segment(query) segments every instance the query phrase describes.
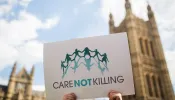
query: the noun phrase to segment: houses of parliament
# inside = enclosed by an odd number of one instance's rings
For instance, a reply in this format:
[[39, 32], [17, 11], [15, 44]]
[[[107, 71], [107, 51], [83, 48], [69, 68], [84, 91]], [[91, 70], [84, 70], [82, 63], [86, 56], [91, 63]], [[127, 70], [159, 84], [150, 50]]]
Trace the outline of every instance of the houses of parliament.
[[[139, 18], [133, 14], [131, 4], [129, 0], [125, 0], [125, 3], [126, 15], [124, 19], [118, 27], [116, 27], [114, 21], [113, 16], [110, 12], [109, 19], [109, 33], [112, 34], [116, 34], [122, 32], [127, 32], [130, 51], [132, 64], [133, 73], [135, 90], [135, 95], [123, 96], [123, 100], [175, 100], [175, 98], [173, 88], [169, 74], [163, 49], [157, 26], [155, 17], [150, 5], [147, 6], [148, 14], [148, 18], [150, 18], [146, 21], [143, 21], [145, 20]], [[23, 68], [17, 75], [16, 72], [16, 63], [15, 63], [11, 73], [9, 81], [7, 86], [0, 85], [0, 100], [45, 100], [45, 93], [43, 92], [37, 92], [32, 90], [32, 86], [34, 71], [34, 66], [32, 69], [29, 75], [26, 70]]]
[[34, 91], [32, 90], [32, 86], [34, 74], [34, 66], [32, 69], [30, 73], [28, 73], [24, 67], [16, 74], [16, 71], [17, 63], [15, 63], [12, 70], [8, 84], [8, 86], [0, 85], [0, 100], [45, 100], [46, 96], [44, 90], [43, 92], [39, 91]]

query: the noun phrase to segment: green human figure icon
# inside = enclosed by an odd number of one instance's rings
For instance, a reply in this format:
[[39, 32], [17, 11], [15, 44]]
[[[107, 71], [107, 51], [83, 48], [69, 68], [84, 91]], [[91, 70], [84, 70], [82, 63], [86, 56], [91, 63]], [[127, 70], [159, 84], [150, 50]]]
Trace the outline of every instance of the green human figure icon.
[[64, 69], [67, 67], [64, 65], [64, 61], [61, 61], [61, 69], [63, 69], [63, 73], [64, 73]]
[[63, 79], [64, 77], [67, 73], [69, 66], [67, 66], [65, 71], [64, 72], [62, 76]]
[[94, 64], [93, 62], [91, 65], [91, 58], [88, 59], [84, 58], [84, 59], [86, 63], [87, 64], [82, 63], [87, 67], [88, 71], [90, 71], [90, 69]]
[[67, 66], [71, 60], [72, 61], [70, 56], [72, 55], [66, 54], [65, 62], [67, 63]]
[[91, 56], [90, 52], [91, 50], [87, 47], [81, 52], [84, 52], [84, 56], [83, 56], [84, 58], [87, 54], [90, 58]]
[[105, 62], [105, 66], [108, 70], [107, 66], [107, 62], [109, 62], [108, 57], [107, 59], [107, 54], [105, 53], [101, 56], [103, 56], [101, 61], [102, 63]]
[[[109, 61], [106, 53], [102, 54], [96, 49], [93, 51], [91, 50], [87, 47], [85, 47], [83, 51], [76, 49], [75, 50], [72, 54], [66, 54], [65, 60], [63, 61], [61, 61], [61, 68], [63, 72], [62, 77], [63, 79], [64, 77], [68, 72], [68, 71], [70, 67], [73, 71], [74, 69], [74, 74], [81, 65], [82, 63], [83, 65], [83, 66], [87, 68], [88, 72], [89, 71], [93, 68], [90, 67], [94, 66], [95, 68], [95, 66], [101, 71], [102, 75], [106, 69], [108, 72], [108, 68], [107, 64]], [[74, 65], [72, 66], [68, 66], [72, 63], [74, 63]], [[85, 60], [82, 62], [81, 58]], [[86, 57], [89, 56], [88, 58]], [[84, 55], [81, 55], [82, 54]]]
[[77, 49], [75, 49], [75, 51], [72, 55], [76, 54], [75, 55], [73, 59], [74, 61], [78, 55], [79, 58], [80, 57], [82, 57], [78, 54], [82, 52], [81, 51]]
[[66, 73], [65, 68], [67, 71], [68, 68], [69, 67], [64, 65], [65, 61], [61, 61], [61, 69], [63, 69], [63, 78]]
[[91, 52], [95, 52], [94, 56], [92, 56], [93, 58], [95, 57], [99, 58], [97, 59], [100, 60], [98, 55], [103, 56], [97, 51], [99, 50], [95, 49], [96, 50]]

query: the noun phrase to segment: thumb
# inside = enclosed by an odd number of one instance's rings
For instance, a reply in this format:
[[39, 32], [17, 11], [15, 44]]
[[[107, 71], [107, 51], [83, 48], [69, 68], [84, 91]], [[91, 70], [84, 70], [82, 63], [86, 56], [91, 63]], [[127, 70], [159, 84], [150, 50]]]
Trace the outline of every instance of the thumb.
[[111, 96], [111, 100], [122, 100], [122, 95], [120, 93], [116, 93]]

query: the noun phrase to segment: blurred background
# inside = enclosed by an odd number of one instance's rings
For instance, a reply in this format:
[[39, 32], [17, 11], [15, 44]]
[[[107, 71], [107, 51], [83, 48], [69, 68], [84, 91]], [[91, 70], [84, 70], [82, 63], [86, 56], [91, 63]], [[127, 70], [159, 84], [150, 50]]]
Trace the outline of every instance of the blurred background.
[[[31, 87], [31, 89], [26, 89], [28, 94], [32, 95], [33, 99], [35, 98], [43, 100], [45, 99], [45, 94], [43, 64], [43, 43], [59, 41], [77, 38], [105, 35], [109, 34], [109, 15], [111, 11], [114, 21], [116, 28], [123, 21], [126, 15], [126, 10], [127, 6], [125, 5], [128, 0], [0, 0], [0, 98], [11, 97], [15, 99], [19, 98], [23, 98], [24, 87]], [[129, 0], [132, 12], [135, 16], [145, 21], [149, 21], [148, 14], [148, 3], [150, 6], [154, 14], [158, 29], [165, 56], [170, 77], [172, 83], [168, 82], [169, 85], [172, 84], [169, 88], [175, 89], [175, 49], [175, 14], [173, 10], [175, 7], [175, 0]], [[30, 85], [27, 85], [28, 82], [34, 82]], [[14, 80], [20, 84], [15, 84]], [[29, 79], [33, 76], [33, 80]], [[165, 88], [164, 93], [167, 93]], [[13, 79], [14, 76], [17, 79]], [[13, 85], [9, 85], [10, 82]], [[158, 100], [157, 98], [152, 100]], [[169, 98], [164, 100], [170, 100]], [[13, 95], [13, 90], [15, 92]]]

